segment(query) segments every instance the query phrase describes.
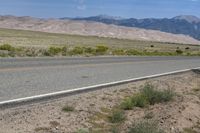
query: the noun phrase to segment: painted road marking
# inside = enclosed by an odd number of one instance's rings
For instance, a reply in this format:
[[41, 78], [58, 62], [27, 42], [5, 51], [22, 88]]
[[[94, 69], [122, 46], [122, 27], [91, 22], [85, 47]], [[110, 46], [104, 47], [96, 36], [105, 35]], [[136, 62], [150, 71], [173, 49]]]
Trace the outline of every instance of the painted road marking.
[[130, 62], [132, 61], [122, 62], [115, 62], [109, 63], [93, 64], [82, 64], [66, 65], [62, 65], [46, 66], [40, 66], [28, 67], [24, 67], [8, 68], [0, 68], [0, 72], [4, 72], [19, 71], [37, 70], [42, 69], [49, 69], [47, 68], [52, 69], [56, 68], [63, 69], [67, 68], [82, 67], [89, 67], [102, 66], [109, 65], [120, 64], [118, 65], [123, 64], [129, 64], [142, 63], [140, 64], [147, 63], [155, 63], [160, 62], [173, 61], [175, 60], [165, 60], [163, 61], [136, 61]]

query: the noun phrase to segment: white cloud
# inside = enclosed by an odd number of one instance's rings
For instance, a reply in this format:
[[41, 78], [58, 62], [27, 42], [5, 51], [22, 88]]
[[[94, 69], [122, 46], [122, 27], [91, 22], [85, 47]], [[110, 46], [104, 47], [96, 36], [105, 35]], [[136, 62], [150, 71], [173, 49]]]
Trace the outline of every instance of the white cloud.
[[86, 10], [86, 5], [81, 5], [77, 6], [77, 9], [82, 10]]
[[76, 8], [79, 10], [86, 10], [87, 8], [86, 3], [85, 5], [85, 0], [76, 0], [74, 1], [78, 3], [76, 4], [78, 4]]

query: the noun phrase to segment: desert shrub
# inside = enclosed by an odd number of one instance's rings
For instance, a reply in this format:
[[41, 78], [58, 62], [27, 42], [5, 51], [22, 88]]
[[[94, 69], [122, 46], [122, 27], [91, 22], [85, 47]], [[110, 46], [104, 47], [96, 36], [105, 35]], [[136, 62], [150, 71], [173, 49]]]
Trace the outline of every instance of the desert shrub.
[[193, 91], [196, 92], [200, 92], [200, 87], [198, 88], [194, 88]]
[[134, 106], [131, 98], [129, 98], [131, 97], [127, 98], [122, 102], [120, 106], [121, 106], [122, 109], [127, 110], [131, 110], [133, 107]]
[[37, 56], [36, 50], [33, 48], [28, 48], [26, 49], [25, 50], [25, 55], [31, 57]]
[[103, 55], [107, 52], [109, 48], [107, 46], [99, 45], [100, 46], [96, 46], [96, 54], [99, 55]]
[[165, 90], [159, 93], [157, 94], [159, 94], [158, 101], [159, 102], [167, 102], [171, 100], [172, 100], [173, 96], [175, 95], [173, 91], [169, 89], [167, 90]]
[[5, 44], [0, 46], [0, 50], [15, 51], [15, 48], [8, 44]]
[[116, 49], [112, 51], [112, 54], [115, 55], [125, 55], [126, 54], [124, 50], [122, 49]]
[[142, 95], [144, 95], [147, 99], [148, 102], [152, 105], [156, 103], [167, 102], [171, 100], [175, 94], [174, 93], [172, 90], [168, 90], [160, 91], [156, 90], [154, 86], [150, 84], [146, 84], [141, 91]]
[[155, 46], [153, 45], [149, 46], [152, 48]]
[[138, 123], [133, 126], [129, 131], [129, 133], [164, 133], [164, 131], [160, 129], [159, 128], [157, 122], [151, 121], [142, 121]]
[[181, 49], [177, 49], [176, 52], [178, 54], [183, 54], [183, 51]]
[[84, 52], [87, 54], [95, 54], [96, 52], [96, 50], [94, 48], [90, 47], [84, 47]]
[[146, 98], [149, 102], [150, 104], [154, 104], [155, 102], [155, 100], [157, 96], [155, 95], [157, 95], [154, 87], [152, 84], [147, 84], [142, 88], [141, 93], [146, 96]]
[[70, 55], [82, 55], [84, 53], [84, 49], [81, 47], [77, 47], [79, 46], [75, 47], [70, 51], [69, 52]]
[[141, 90], [140, 92], [130, 97], [125, 99], [120, 105], [121, 109], [126, 110], [130, 110], [134, 107], [141, 107], [141, 108], [145, 107], [150, 104], [151, 105], [153, 105], [157, 103], [167, 102], [171, 100], [172, 100], [172, 99], [175, 94], [174, 92], [169, 89], [167, 90], [162, 91], [156, 90], [154, 86], [150, 84], [146, 84]]
[[66, 56], [68, 51], [68, 49], [65, 45], [63, 48], [62, 46], [62, 56]]
[[66, 106], [62, 108], [62, 111], [66, 112], [70, 112], [74, 111], [74, 107], [70, 106]]
[[138, 51], [133, 49], [130, 49], [126, 51], [126, 54], [129, 55], [142, 55], [142, 53]]
[[190, 48], [191, 47], [186, 47], [185, 50], [189, 50]]
[[[200, 133], [198, 131], [192, 128], [184, 128], [183, 130], [184, 132], [182, 133]], [[199, 127], [199, 129], [200, 129], [200, 128]]]
[[191, 56], [192, 54], [188, 52], [186, 54], [187, 56]]
[[8, 53], [7, 53], [0, 51], [0, 57], [8, 57]]
[[125, 116], [123, 111], [121, 110], [114, 110], [111, 115], [110, 117], [109, 115], [109, 119], [111, 123], [119, 123], [125, 120]]
[[170, 52], [160, 52], [156, 50], [155, 51], [149, 52], [147, 52], [147, 51], [143, 53], [143, 55], [150, 56], [169, 56], [176, 55], [176, 53]]
[[116, 126], [113, 126], [110, 130], [111, 133], [120, 133], [120, 131], [119, 127], [115, 125]]
[[62, 48], [56, 47], [50, 47], [48, 51], [51, 56], [56, 55], [57, 55], [62, 52]]
[[137, 107], [141, 107], [142, 108], [147, 106], [148, 104], [148, 100], [146, 96], [140, 93], [138, 94], [137, 94], [133, 96], [132, 95], [132, 100], [133, 106]]
[[26, 48], [27, 47], [15, 47], [15, 51], [19, 52], [23, 52]]
[[136, 94], [131, 97], [125, 99], [121, 104], [121, 108], [124, 110], [130, 110], [134, 107], [141, 107], [141, 108], [145, 107], [149, 104], [147, 99], [146, 96], [140, 93]]
[[149, 112], [145, 114], [144, 119], [152, 119], [154, 117], [154, 113], [153, 112]]
[[48, 51], [50, 50], [44, 50], [42, 54], [45, 56], [51, 56], [50, 52]]

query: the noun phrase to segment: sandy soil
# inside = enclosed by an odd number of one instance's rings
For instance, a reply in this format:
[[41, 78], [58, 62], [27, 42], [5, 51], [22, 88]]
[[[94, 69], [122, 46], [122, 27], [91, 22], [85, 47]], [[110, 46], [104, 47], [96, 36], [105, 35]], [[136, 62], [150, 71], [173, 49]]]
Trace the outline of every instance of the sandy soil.
[[[147, 114], [151, 114], [153, 120], [157, 120], [161, 129], [165, 130], [166, 133], [187, 133], [184, 129], [188, 129], [193, 130], [194, 133], [200, 133], [200, 75], [193, 72], [189, 72], [187, 73], [169, 76], [142, 81], [135, 82], [127, 84], [114, 87], [104, 88], [104, 89], [72, 96], [51, 101], [24, 106], [16, 108], [1, 110], [0, 113], [0, 133], [71, 133], [76, 132], [80, 129], [91, 129], [95, 132], [99, 131], [100, 133], [109, 132], [106, 128], [109, 128], [110, 124], [106, 119], [112, 108], [116, 106], [127, 96], [129, 96], [139, 91], [139, 90], [146, 82], [150, 82], [154, 85], [161, 89], [172, 88], [177, 94], [173, 100], [167, 103], [157, 104], [143, 109], [141, 108], [135, 108], [132, 110], [125, 112], [126, 116], [126, 120], [120, 125], [118, 125], [119, 132], [126, 133], [131, 126], [135, 123], [139, 121], [144, 119]], [[74, 107], [74, 110], [70, 112], [65, 112], [61, 109], [66, 106], [70, 106]]]

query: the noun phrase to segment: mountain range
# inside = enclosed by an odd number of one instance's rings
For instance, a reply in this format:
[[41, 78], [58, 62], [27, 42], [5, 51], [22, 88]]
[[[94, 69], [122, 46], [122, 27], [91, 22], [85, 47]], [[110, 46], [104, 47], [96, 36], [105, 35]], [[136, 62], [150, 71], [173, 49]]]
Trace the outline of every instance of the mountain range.
[[[122, 39], [139, 40], [146, 41], [167, 42], [172, 43], [193, 44], [200, 44], [200, 41], [189, 36], [184, 35], [180, 34], [179, 35], [170, 33], [163, 32], [156, 30], [152, 30], [133, 27], [121, 26], [120, 25], [111, 23], [107, 24], [108, 22], [103, 23], [86, 20], [74, 20], [67, 18], [69, 19], [50, 19], [36, 18], [28, 16], [21, 17], [11, 16], [0, 16], [0, 28], [14, 29], [27, 30], [44, 32], [55, 33], [69, 34], [73, 35], [94, 36], [102, 37], [115, 38]], [[114, 20], [115, 22], [122, 21], [125, 19], [118, 17], [112, 17], [112, 18], [103, 16], [102, 18], [106, 18], [106, 20]], [[1, 38], [0, 36], [0, 40], [1, 42]]]
[[[170, 33], [177, 34], [181, 34], [188, 35], [196, 39], [200, 40], [200, 18], [190, 15], [182, 15], [171, 18], [160, 18], [162, 19], [150, 18], [141, 19], [129, 18], [127, 19], [123, 18], [110, 16], [104, 15], [101, 15], [97, 16], [88, 17], [80, 18], [71, 18], [74, 20], [83, 20], [90, 21], [99, 22], [107, 24], [112, 24], [120, 26], [133, 27], [141, 28], [146, 29], [157, 30]], [[62, 18], [60, 19], [64, 19], [66, 18]]]

